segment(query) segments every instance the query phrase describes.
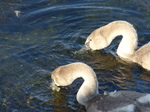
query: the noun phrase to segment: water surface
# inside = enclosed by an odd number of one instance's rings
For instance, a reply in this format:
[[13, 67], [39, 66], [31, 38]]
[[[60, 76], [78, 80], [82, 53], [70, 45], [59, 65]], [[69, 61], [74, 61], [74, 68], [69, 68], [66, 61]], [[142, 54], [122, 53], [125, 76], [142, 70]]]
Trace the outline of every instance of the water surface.
[[150, 41], [150, 2], [147, 0], [142, 1], [140, 0], [114, 0], [116, 1], [108, 0], [37, 0], [28, 1], [30, 0], [1, 0], [0, 5], [1, 9], [0, 18], [0, 91], [0, 111], [5, 112], [10, 112], [14, 111], [23, 112], [85, 112], [85, 108], [77, 102], [75, 97], [78, 90], [83, 81], [82, 79], [77, 80], [70, 86], [61, 88], [60, 92], [52, 91], [50, 86], [51, 80], [51, 72], [58, 66], [78, 61], [83, 62], [91, 66], [95, 71], [97, 75], [99, 83], [99, 91], [102, 95], [104, 91], [125, 90], [129, 90], [147, 93], [150, 93], [150, 73], [136, 64], [123, 63], [115, 54], [117, 46], [122, 37], [116, 38], [110, 46], [103, 50], [92, 52], [87, 52], [83, 54], [75, 54], [75, 52], [81, 49], [88, 35], [95, 29], [115, 20], [125, 20], [133, 24], [137, 30], [139, 37], [139, 47]]

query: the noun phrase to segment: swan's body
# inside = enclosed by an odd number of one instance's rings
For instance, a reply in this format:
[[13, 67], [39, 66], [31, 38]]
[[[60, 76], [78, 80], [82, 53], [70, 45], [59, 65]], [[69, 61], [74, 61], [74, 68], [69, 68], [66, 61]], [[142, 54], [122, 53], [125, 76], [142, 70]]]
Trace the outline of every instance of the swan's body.
[[146, 44], [136, 51], [138, 38], [136, 31], [133, 26], [129, 23], [125, 21], [115, 21], [97, 29], [90, 34], [87, 38], [85, 43], [85, 47], [92, 50], [97, 50], [102, 49], [110, 45], [110, 44], [114, 38], [120, 35], [124, 36], [123, 37], [121, 42], [118, 47], [117, 52], [117, 53], [121, 58], [138, 63], [139, 64], [143, 67], [149, 70], [150, 70], [150, 42]]
[[78, 102], [86, 107], [87, 112], [150, 112], [150, 104], [149, 106], [150, 100], [150, 94], [139, 93], [130, 91], [124, 91], [112, 92], [107, 94], [101, 95], [98, 92], [98, 83], [96, 75], [92, 68], [85, 64], [83, 63], [78, 62], [70, 64], [63, 66], [61, 66], [55, 69], [52, 73], [52, 78], [54, 82], [57, 86], [65, 86], [69, 85], [76, 79], [80, 77], [81, 77], [85, 80], [84, 81], [77, 94], [77, 100]]

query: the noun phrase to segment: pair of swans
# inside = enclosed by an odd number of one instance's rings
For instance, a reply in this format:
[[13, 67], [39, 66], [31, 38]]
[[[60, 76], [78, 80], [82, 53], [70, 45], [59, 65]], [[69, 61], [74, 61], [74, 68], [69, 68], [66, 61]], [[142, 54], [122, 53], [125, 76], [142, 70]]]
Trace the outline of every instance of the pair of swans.
[[[53, 71], [51, 76], [54, 84], [58, 86], [65, 86], [69, 85], [76, 79], [80, 77], [81, 77], [85, 80], [84, 81], [77, 94], [77, 100], [78, 102], [86, 107], [87, 112], [150, 112], [150, 105], [148, 105], [150, 102], [150, 94], [141, 93], [130, 91], [117, 91], [102, 95], [98, 93], [98, 83], [97, 78], [95, 73], [91, 67], [85, 64], [80, 62], [76, 62], [76, 63], [69, 64], [64, 66], [61, 66], [57, 68]], [[90, 34], [85, 43], [86, 50], [87, 49], [96, 50], [104, 48], [108, 46], [116, 36], [120, 35], [124, 36], [117, 50], [117, 53], [121, 58], [135, 62], [141, 65], [145, 68], [149, 70], [150, 70], [150, 43], [147, 44], [141, 47], [139, 50], [135, 51], [135, 50], [137, 46], [137, 35], [136, 31], [133, 26], [129, 23], [124, 21], [115, 21], [111, 23], [109, 23], [109, 24], [98, 29], [97, 29]]]

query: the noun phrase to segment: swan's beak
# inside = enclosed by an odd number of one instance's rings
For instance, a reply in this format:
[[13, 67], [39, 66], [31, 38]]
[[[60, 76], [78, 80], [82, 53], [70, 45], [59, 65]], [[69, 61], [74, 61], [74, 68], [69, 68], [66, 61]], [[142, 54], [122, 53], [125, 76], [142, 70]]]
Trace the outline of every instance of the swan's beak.
[[85, 53], [89, 50], [91, 50], [89, 46], [89, 43], [85, 43], [85, 44], [80, 50], [75, 52], [74, 54], [81, 54]]
[[53, 91], [55, 91], [59, 92], [60, 90], [60, 88], [56, 85], [54, 81], [52, 81], [50, 87], [51, 87]]
[[86, 42], [84, 46], [87, 50], [91, 50], [90, 45], [89, 46], [90, 42]]
[[91, 50], [89, 46], [89, 43], [85, 43], [85, 45], [77, 52], [82, 53], [84, 53], [89, 50]]
[[86, 46], [85, 45], [78, 51], [82, 53], [83, 51], [83, 53], [88, 50]]
[[52, 90], [57, 91], [61, 90], [60, 89], [56, 84], [54, 80], [54, 78], [52, 74], [51, 77], [52, 81], [50, 85], [50, 88], [51, 86]]

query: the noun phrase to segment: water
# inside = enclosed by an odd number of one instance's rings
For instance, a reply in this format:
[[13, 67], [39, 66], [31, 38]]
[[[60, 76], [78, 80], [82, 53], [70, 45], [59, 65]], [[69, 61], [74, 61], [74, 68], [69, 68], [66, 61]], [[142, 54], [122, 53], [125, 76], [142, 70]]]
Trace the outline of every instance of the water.
[[5, 112], [81, 112], [85, 112], [85, 108], [77, 102], [75, 96], [83, 80], [81, 78], [68, 87], [61, 88], [60, 92], [52, 91], [50, 86], [51, 80], [51, 73], [57, 66], [79, 61], [89, 64], [95, 71], [97, 75], [99, 83], [99, 92], [119, 90], [121, 89], [125, 90], [129, 90], [147, 93], [150, 93], [150, 73], [136, 64], [130, 64], [124, 63], [119, 59], [117, 57], [115, 53], [120, 38], [115, 39], [111, 45], [107, 48], [105, 50], [92, 52], [87, 52], [83, 54], [74, 54], [83, 46], [87, 36], [94, 30], [114, 20], [125, 20], [133, 24], [137, 30], [139, 37], [139, 47], [150, 41], [150, 4], [149, 0], [126, 0], [128, 1], [120, 0], [77, 0], [31, 0], [33, 1], [25, 0], [1, 0], [0, 5], [1, 9], [0, 18], [0, 71], [0, 111]]

